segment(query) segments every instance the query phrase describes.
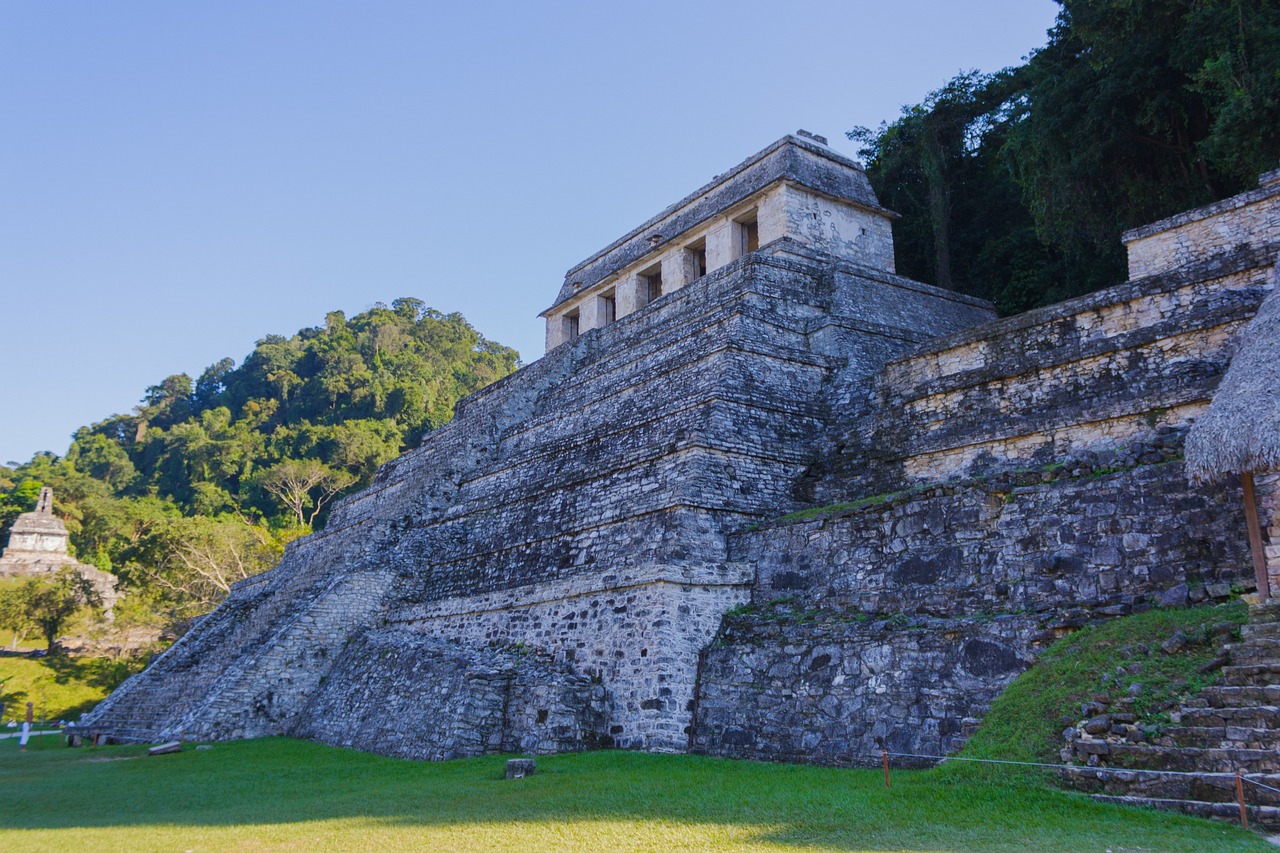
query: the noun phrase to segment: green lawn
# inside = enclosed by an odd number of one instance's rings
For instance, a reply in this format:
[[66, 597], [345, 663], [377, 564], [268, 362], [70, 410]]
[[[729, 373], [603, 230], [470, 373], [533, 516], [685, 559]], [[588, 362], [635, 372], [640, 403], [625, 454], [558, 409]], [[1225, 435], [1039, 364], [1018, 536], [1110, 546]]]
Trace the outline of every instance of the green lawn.
[[24, 719], [26, 702], [32, 701], [36, 720], [75, 719], [98, 703], [129, 674], [141, 668], [141, 661], [112, 661], [105, 658], [74, 658], [67, 656], [33, 658], [26, 655], [0, 654], [0, 700], [3, 704], [3, 720]]
[[0, 846], [9, 851], [416, 850], [447, 851], [655, 851], [678, 850], [823, 851], [1262, 851], [1273, 849], [1258, 837], [1229, 825], [1165, 814], [1097, 805], [1086, 798], [1026, 783], [977, 784], [927, 771], [893, 773], [893, 788], [886, 790], [879, 772], [737, 762], [686, 756], [662, 756], [616, 751], [539, 758], [540, 774], [525, 780], [504, 781], [499, 756], [436, 764], [397, 760], [284, 738], [221, 744], [168, 756], [146, 757], [138, 746], [74, 750], [49, 746], [19, 754], [12, 740], [0, 742], [0, 782], [8, 799], [0, 821]]

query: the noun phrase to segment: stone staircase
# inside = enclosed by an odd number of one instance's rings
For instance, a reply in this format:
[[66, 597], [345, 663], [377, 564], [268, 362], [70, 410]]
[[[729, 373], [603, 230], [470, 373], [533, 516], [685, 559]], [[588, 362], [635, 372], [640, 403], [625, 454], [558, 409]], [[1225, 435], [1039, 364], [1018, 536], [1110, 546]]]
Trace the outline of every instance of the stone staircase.
[[1083, 722], [1069, 737], [1063, 760], [1080, 765], [1060, 771], [1071, 787], [1091, 793], [1095, 800], [1180, 811], [1197, 816], [1240, 821], [1235, 772], [1245, 775], [1244, 793], [1250, 825], [1280, 831], [1280, 792], [1252, 782], [1280, 790], [1280, 602], [1250, 606], [1249, 622], [1242, 627], [1242, 642], [1224, 645], [1221, 683], [1204, 689], [1172, 715], [1176, 724], [1154, 733], [1137, 725], [1134, 716], [1114, 707]]

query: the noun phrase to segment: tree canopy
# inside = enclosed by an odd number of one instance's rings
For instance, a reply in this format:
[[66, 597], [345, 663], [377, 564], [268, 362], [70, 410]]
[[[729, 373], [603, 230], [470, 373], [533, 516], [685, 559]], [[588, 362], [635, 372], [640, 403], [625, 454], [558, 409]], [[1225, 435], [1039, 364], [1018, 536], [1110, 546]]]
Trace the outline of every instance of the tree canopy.
[[907, 275], [993, 300], [1004, 315], [1122, 282], [1126, 274], [1120, 236], [1124, 230], [1246, 190], [1260, 173], [1280, 165], [1280, 6], [1269, 0], [1058, 0], [1061, 9], [1047, 44], [1022, 65], [993, 74], [963, 73], [876, 131], [858, 127], [848, 135], [863, 144], [869, 178], [884, 204], [904, 215], [895, 228], [898, 269]]
[[158, 607], [176, 625], [215, 606], [233, 582], [271, 567], [288, 541], [323, 524], [328, 507], [339, 493], [368, 484], [376, 469], [451, 419], [455, 402], [519, 367], [518, 353], [481, 336], [458, 314], [441, 314], [407, 297], [348, 318], [340, 311], [328, 313], [323, 326], [303, 329], [291, 336], [266, 335], [239, 365], [224, 357], [195, 378], [177, 373], [148, 388], [134, 410], [79, 429], [65, 457], [42, 453], [13, 469], [0, 468], [0, 541], [19, 513], [32, 510], [41, 485], [52, 486], [77, 558], [118, 574], [131, 600], [152, 604], [149, 614], [132, 605], [116, 618], [152, 620]]

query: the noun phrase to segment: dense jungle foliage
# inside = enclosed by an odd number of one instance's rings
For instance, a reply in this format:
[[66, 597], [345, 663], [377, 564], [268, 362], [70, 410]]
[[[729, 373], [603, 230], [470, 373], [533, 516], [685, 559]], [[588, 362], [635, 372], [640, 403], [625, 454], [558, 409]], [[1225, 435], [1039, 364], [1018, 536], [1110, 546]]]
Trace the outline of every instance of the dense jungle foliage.
[[1047, 43], [1022, 65], [993, 74], [963, 73], [876, 131], [858, 127], [847, 135], [862, 144], [869, 177], [882, 203], [904, 215], [895, 226], [898, 270], [905, 275], [992, 300], [1002, 314], [1011, 314], [1122, 282], [1126, 277], [1122, 231], [1252, 188], [1260, 173], [1280, 166], [1280, 5], [1272, 0], [1057, 0], [1062, 8]]
[[322, 327], [304, 329], [290, 337], [265, 336], [238, 367], [229, 357], [209, 367], [196, 379], [179, 373], [149, 388], [135, 410], [77, 430], [65, 458], [43, 453], [14, 468], [0, 467], [0, 541], [18, 514], [33, 509], [41, 485], [54, 488], [56, 513], [66, 521], [77, 558], [117, 574], [129, 596], [117, 609], [117, 621], [173, 628], [217, 605], [233, 582], [271, 567], [288, 541], [322, 524], [329, 504], [341, 493], [367, 484], [378, 466], [420, 442], [423, 435], [450, 420], [455, 401], [512, 372], [519, 364], [516, 351], [481, 337], [459, 314], [442, 315], [415, 299], [400, 299], [347, 319], [341, 311], [328, 314]]

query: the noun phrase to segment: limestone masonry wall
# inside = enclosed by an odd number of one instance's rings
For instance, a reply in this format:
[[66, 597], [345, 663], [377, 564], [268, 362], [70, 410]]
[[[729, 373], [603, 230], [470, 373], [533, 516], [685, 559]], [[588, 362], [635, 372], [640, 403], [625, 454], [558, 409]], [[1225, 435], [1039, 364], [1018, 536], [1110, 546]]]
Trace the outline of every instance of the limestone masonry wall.
[[1197, 596], [1223, 596], [1250, 576], [1247, 542], [1221, 520], [1243, 516], [1239, 490], [1190, 490], [1178, 459], [1182, 437], [1172, 430], [1148, 447], [1069, 462], [1063, 468], [936, 486], [826, 513], [816, 520], [782, 524], [731, 536], [730, 559], [757, 567], [750, 605], [727, 624], [704, 656], [694, 744], [699, 751], [735, 757], [844, 763], [878, 755], [882, 737], [894, 751], [938, 755], [959, 747], [972, 724], [1004, 685], [1033, 661], [1039, 648], [1091, 619], [1129, 614], [1178, 584], [1190, 582]]
[[444, 760], [492, 752], [546, 753], [578, 750], [603, 744], [604, 690], [599, 683], [548, 664], [530, 652], [497, 648], [477, 649], [430, 638], [413, 631], [375, 630], [362, 635], [328, 677], [294, 729], [296, 735], [348, 747], [418, 759]]
[[1280, 243], [1230, 252], [1202, 263], [1086, 296], [931, 343], [909, 357], [890, 363], [878, 378], [871, 414], [847, 425], [837, 469], [823, 496], [833, 499], [848, 491], [888, 489], [899, 480], [930, 482], [1002, 466], [1013, 467], [1151, 437], [1160, 426], [1183, 426], [1205, 408], [1233, 355], [1235, 334], [1250, 320], [1271, 286], [1269, 272]]
[[1280, 193], [1280, 169], [1262, 174], [1257, 189], [1126, 232], [1123, 237], [1127, 249], [1130, 279], [1135, 280], [1199, 263], [1218, 254], [1234, 252], [1241, 248], [1273, 245], [1280, 241], [1280, 206], [1275, 202]]

